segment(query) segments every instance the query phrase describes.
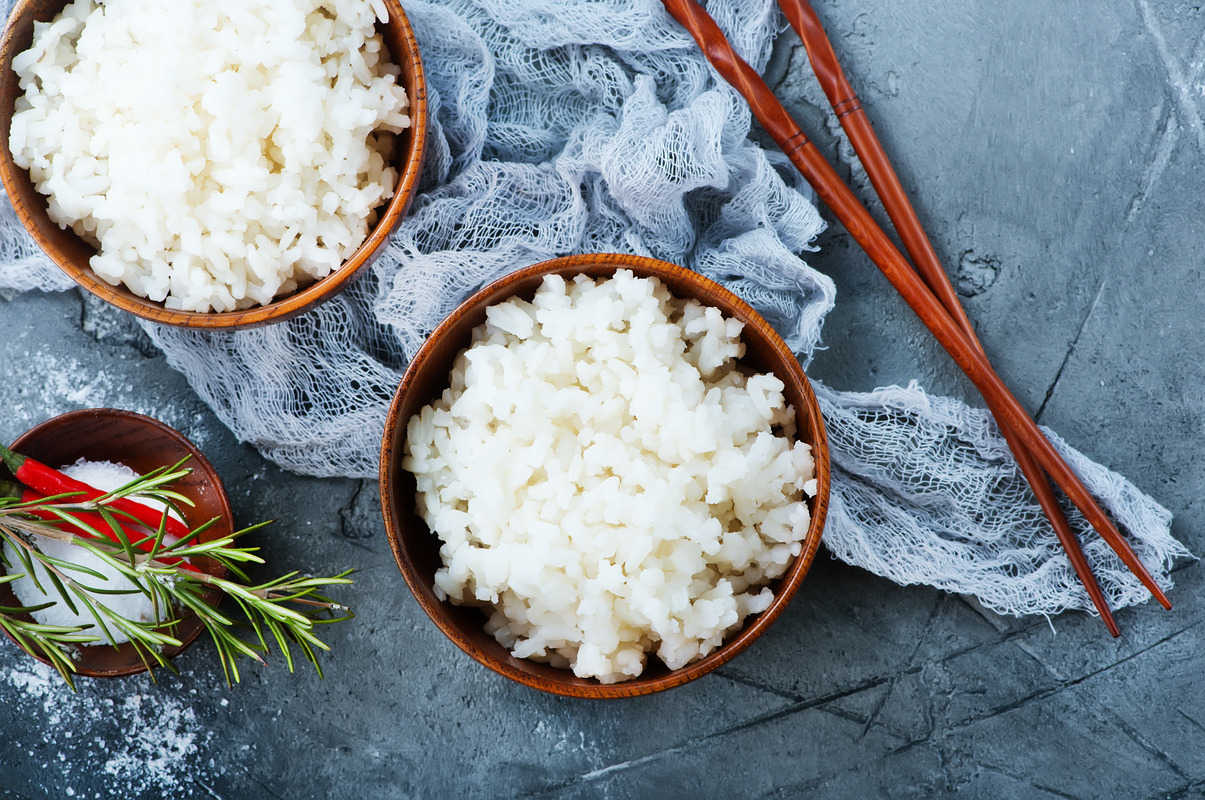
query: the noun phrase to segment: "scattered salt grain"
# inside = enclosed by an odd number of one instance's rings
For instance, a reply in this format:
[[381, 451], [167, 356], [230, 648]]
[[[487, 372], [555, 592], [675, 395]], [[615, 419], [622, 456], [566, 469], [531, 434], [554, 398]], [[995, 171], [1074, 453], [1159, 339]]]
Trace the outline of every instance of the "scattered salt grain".
[[195, 786], [192, 779], [200, 767], [202, 752], [214, 741], [214, 734], [203, 727], [193, 709], [155, 687], [129, 693], [130, 682], [93, 682], [76, 693], [67, 690], [54, 668], [26, 659], [20, 665], [0, 669], [0, 685], [16, 691], [5, 692], [4, 701], [19, 713], [41, 723], [10, 734], [23, 737], [32, 745], [28, 756], [62, 747], [68, 758], [47, 763], [46, 781], [51, 785], [84, 784], [99, 788], [94, 797], [174, 797]]

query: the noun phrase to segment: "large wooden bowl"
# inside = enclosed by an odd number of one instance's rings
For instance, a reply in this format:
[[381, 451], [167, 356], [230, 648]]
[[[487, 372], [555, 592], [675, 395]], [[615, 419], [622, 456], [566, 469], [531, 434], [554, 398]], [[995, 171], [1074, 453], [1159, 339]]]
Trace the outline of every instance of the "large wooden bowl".
[[[827, 510], [830, 475], [828, 445], [818, 404], [799, 362], [772, 327], [748, 305], [721, 286], [689, 270], [660, 261], [633, 256], [601, 254], [560, 258], [523, 269], [486, 287], [463, 304], [441, 323], [411, 362], [396, 393], [386, 423], [381, 452], [380, 491], [388, 538], [401, 572], [421, 607], [448, 637], [473, 658], [502, 675], [532, 687], [557, 694], [593, 698], [631, 697], [675, 687], [713, 670], [743, 651], [778, 617], [804, 579], [819, 544]], [[640, 276], [656, 276], [679, 298], [693, 298], [743, 322], [746, 353], [741, 364], [760, 372], [772, 372], [785, 383], [785, 397], [796, 411], [798, 436], [812, 446], [819, 489], [811, 504], [811, 524], [798, 555], [785, 575], [770, 584], [775, 596], [771, 607], [746, 621], [744, 626], [708, 656], [672, 672], [651, 654], [641, 677], [611, 685], [576, 677], [571, 671], [515, 657], [484, 630], [485, 614], [478, 608], [459, 606], [438, 599], [433, 588], [433, 578], [440, 565], [440, 542], [416, 512], [416, 485], [413, 476], [401, 467], [408, 419], [445, 390], [456, 356], [469, 345], [471, 330], [484, 321], [487, 307], [516, 296], [530, 299], [546, 275], [607, 277], [622, 267]]]
[[[172, 487], [194, 502], [194, 506], [180, 509], [190, 529], [216, 517], [218, 521], [199, 536], [202, 541], [211, 541], [233, 533], [233, 519], [229, 503], [217, 473], [198, 448], [176, 430], [152, 418], [132, 412], [112, 409], [91, 409], [71, 412], [49, 419], [21, 435], [10, 449], [55, 468], [80, 460], [120, 462], [141, 475], [163, 466], [171, 466], [187, 456], [192, 473]], [[118, 677], [143, 672], [146, 668], [133, 645], [126, 643], [118, 646], [94, 645], [78, 647], [77, 674], [92, 677]], [[195, 615], [188, 613], [175, 627], [164, 631], [182, 642], [180, 647], [166, 648], [162, 654], [170, 660], [193, 642], [204, 628]], [[192, 562], [203, 571], [223, 577], [226, 570], [213, 560], [197, 558]], [[20, 606], [9, 585], [0, 585], [0, 605]], [[206, 601], [216, 605], [220, 595], [215, 591], [206, 596]], [[29, 653], [40, 661], [50, 663], [38, 654]]]
[[378, 253], [411, 204], [421, 171], [427, 131], [427, 105], [425, 77], [414, 32], [397, 0], [384, 0], [389, 13], [387, 24], [377, 24], [393, 61], [401, 68], [401, 82], [408, 96], [411, 126], [398, 136], [393, 165], [399, 176], [394, 195], [378, 213], [378, 220], [361, 246], [339, 268], [323, 278], [267, 305], [239, 311], [206, 313], [171, 310], [161, 303], [137, 296], [123, 286], [115, 287], [96, 276], [89, 266], [89, 260], [97, 251], [72, 231], [60, 228], [48, 215], [46, 198], [35, 190], [27, 171], [14, 164], [8, 142], [15, 100], [21, 94], [17, 77], [11, 67], [14, 57], [31, 46], [34, 23], [48, 21], [63, 10], [67, 0], [20, 0], [9, 18], [0, 45], [0, 175], [16, 213], [39, 246], [69, 276], [88, 291], [122, 309], [149, 320], [183, 327], [212, 328], [252, 327], [285, 320], [309, 310], [342, 290]]

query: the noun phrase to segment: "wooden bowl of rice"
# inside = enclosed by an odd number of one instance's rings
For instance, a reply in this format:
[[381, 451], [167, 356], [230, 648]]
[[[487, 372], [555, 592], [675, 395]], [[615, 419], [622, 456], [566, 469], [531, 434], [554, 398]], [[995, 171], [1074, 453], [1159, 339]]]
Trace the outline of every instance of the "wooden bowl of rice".
[[[652, 259], [625, 255], [594, 254], [560, 258], [522, 269], [482, 289], [450, 315], [436, 329], [411, 362], [401, 382], [388, 416], [381, 451], [380, 491], [388, 538], [401, 572], [422, 609], [455, 644], [478, 662], [506, 677], [537, 689], [561, 695], [590, 698], [632, 697], [676, 687], [719, 667], [747, 648], [780, 615], [806, 575], [819, 544], [828, 505], [829, 463], [827, 440], [818, 404], [799, 362], [773, 328], [747, 304], [716, 283], [684, 268]], [[456, 357], [469, 345], [472, 331], [486, 320], [487, 309], [511, 298], [531, 300], [547, 275], [559, 275], [567, 282], [582, 274], [596, 280], [612, 277], [620, 269], [631, 271], [638, 278], [655, 277], [679, 300], [695, 300], [743, 323], [744, 354], [737, 362], [744, 372], [771, 373], [785, 385], [782, 394], [794, 412], [795, 440], [809, 444], [814, 462], [815, 495], [805, 499], [811, 516], [795, 556], [781, 576], [767, 583], [774, 596], [765, 609], [745, 619], [742, 628], [729, 632], [717, 649], [676, 669], [669, 669], [653, 652], [648, 653], [641, 675], [614, 683], [576, 676], [570, 669], [515, 656], [485, 630], [486, 614], [479, 606], [459, 605], [441, 599], [434, 585], [441, 566], [441, 542], [419, 515], [415, 476], [402, 465], [408, 449], [407, 425], [417, 412], [445, 393]], [[657, 498], [657, 502], [674, 503], [674, 497]]]
[[[196, 445], [167, 424], [135, 412], [104, 408], [72, 411], [47, 420], [26, 431], [11, 445], [11, 449], [54, 468], [70, 465], [81, 459], [90, 462], [116, 462], [141, 475], [188, 458], [186, 464], [193, 472], [172, 486], [195, 505], [182, 508], [185, 521], [191, 529], [217, 517], [217, 522], [199, 536], [201, 541], [214, 541], [235, 531], [231, 507], [217, 472]], [[134, 646], [128, 642], [113, 647], [107, 644], [78, 646], [77, 675], [98, 678], [116, 678], [141, 673], [147, 669]], [[182, 645], [165, 649], [161, 654], [169, 660], [176, 657], [202, 634], [204, 627], [194, 614], [184, 611], [178, 624], [164, 631], [179, 640]], [[224, 578], [227, 570], [213, 559], [194, 559], [194, 563], [204, 571]], [[20, 606], [9, 584], [0, 585], [0, 606]], [[215, 590], [206, 596], [206, 601], [216, 606], [221, 595]], [[40, 653], [25, 651], [40, 662], [51, 663]]]
[[[398, 0], [374, 0], [363, 5], [387, 10], [387, 23], [375, 23], [391, 61], [401, 70], [396, 83], [406, 90], [409, 106], [401, 111], [409, 116], [410, 126], [397, 134], [387, 164], [397, 174], [392, 196], [376, 205], [371, 213], [376, 216], [358, 247], [359, 238], [340, 245], [337, 252], [347, 254], [340, 266], [311, 269], [315, 274], [330, 271], [316, 280], [302, 273], [290, 278], [277, 294], [261, 288], [258, 306], [241, 307], [248, 300], [234, 300], [229, 310], [183, 310], [178, 302], [158, 302], [131, 291], [125, 284], [114, 285], [99, 277], [90, 264], [98, 249], [68, 228], [60, 227], [49, 215], [47, 197], [36, 191], [28, 170], [17, 165], [10, 149], [10, 134], [16, 101], [23, 93], [13, 66], [14, 58], [31, 47], [35, 24], [52, 20], [69, 5], [63, 0], [19, 0], [7, 22], [0, 48], [0, 175], [18, 217], [47, 256], [84, 289], [119, 308], [146, 319], [171, 325], [207, 329], [246, 328], [282, 321], [307, 311], [341, 291], [379, 254], [393, 230], [410, 207], [421, 174], [427, 129], [427, 105], [424, 73], [414, 32]], [[281, 261], [264, 257], [258, 264], [239, 268], [239, 281], [254, 283]], [[190, 229], [197, 253], [201, 242], [216, 241], [204, 228]], [[321, 235], [306, 237], [309, 254], [324, 246]], [[214, 264], [207, 250], [189, 263], [206, 266]], [[341, 129], [336, 120], [323, 121], [322, 136]], [[246, 232], [245, 205], [229, 212], [236, 221], [243, 215], [242, 229]], [[314, 105], [294, 99], [280, 102], [282, 106], [305, 107]], [[236, 115], [228, 131], [248, 123], [244, 116]], [[174, 264], [172, 281], [186, 281]], [[157, 214], [147, 206], [137, 209], [140, 214]], [[272, 208], [273, 199], [263, 198], [263, 207]], [[243, 243], [254, 242], [254, 236], [244, 235]], [[321, 209], [321, 201], [309, 205]]]

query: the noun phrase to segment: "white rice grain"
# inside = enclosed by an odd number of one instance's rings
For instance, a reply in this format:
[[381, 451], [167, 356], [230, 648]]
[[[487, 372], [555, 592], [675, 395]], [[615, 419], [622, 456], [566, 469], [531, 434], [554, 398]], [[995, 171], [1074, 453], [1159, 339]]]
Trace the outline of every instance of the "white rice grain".
[[794, 416], [774, 375], [747, 375], [738, 368], [741, 323], [695, 302], [673, 299], [661, 283], [621, 270], [609, 281], [547, 277], [532, 301], [513, 300], [490, 308], [469, 349], [459, 356], [444, 396], [408, 421], [404, 467], [417, 478], [419, 512], [442, 541], [443, 566], [435, 576], [436, 593], [457, 603], [482, 606], [490, 614], [486, 629], [517, 656], [544, 661], [608, 683], [641, 675], [647, 651], [675, 669], [711, 652], [750, 615], [767, 609], [773, 597], [766, 583], [785, 573], [811, 523], [806, 498], [816, 493], [810, 447], [794, 439]]
[[16, 164], [28, 170], [38, 191], [48, 196], [50, 218], [99, 248], [90, 265], [99, 278], [174, 309], [226, 311], [266, 304], [337, 269], [366, 238], [378, 205], [392, 196], [398, 175], [388, 164], [393, 135], [409, 126], [406, 96], [373, 23], [386, 18], [383, 4], [341, 0], [196, 0], [166, 3], [155, 0], [75, 0], [52, 22], [36, 24], [32, 48], [13, 59], [22, 90], [10, 128], [10, 147]]

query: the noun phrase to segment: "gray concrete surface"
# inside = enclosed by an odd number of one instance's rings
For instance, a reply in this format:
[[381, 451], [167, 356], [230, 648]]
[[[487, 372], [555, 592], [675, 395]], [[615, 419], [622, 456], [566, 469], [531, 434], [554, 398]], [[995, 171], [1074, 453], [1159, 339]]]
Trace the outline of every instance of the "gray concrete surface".
[[[390, 558], [372, 482], [305, 479], [283, 473], [232, 438], [129, 321], [73, 293], [22, 295], [0, 302], [0, 438], [7, 441], [46, 416], [91, 404], [130, 408], [161, 418], [197, 440], [225, 478], [240, 522], [279, 518], [259, 539], [272, 563], [281, 569], [357, 567], [356, 621], [330, 629], [325, 681], [304, 670], [250, 669], [243, 684], [228, 690], [210, 650], [197, 645], [179, 660], [181, 676], [83, 682], [77, 695], [53, 689], [9, 643], [0, 641], [0, 797], [420, 798], [425, 797], [1196, 797], [1205, 795], [1205, 577], [1198, 561], [1178, 568], [1171, 613], [1149, 604], [1117, 614], [1124, 636], [1115, 642], [1086, 614], [1020, 620], [997, 617], [965, 598], [888, 582], [822, 557], [786, 614], [745, 655], [708, 677], [656, 697], [595, 703], [548, 697], [496, 677], [453, 647], [419, 611]], [[1174, 531], [1195, 552], [1205, 552], [1201, 495], [1205, 343], [1200, 284], [1205, 243], [1205, 13], [1199, 4], [1137, 0], [1045, 2], [827, 0], [817, 4], [900, 172], [952, 273], [992, 359], [1026, 405], [1074, 445], [1122, 472], [1175, 513]], [[812, 372], [839, 388], [860, 389], [916, 378], [934, 392], [962, 395], [969, 391], [951, 363], [846, 235], [833, 228], [811, 260], [836, 279], [841, 293]], [[835, 158], [843, 159], [801, 51], [784, 35], [768, 73], [792, 108]]]

